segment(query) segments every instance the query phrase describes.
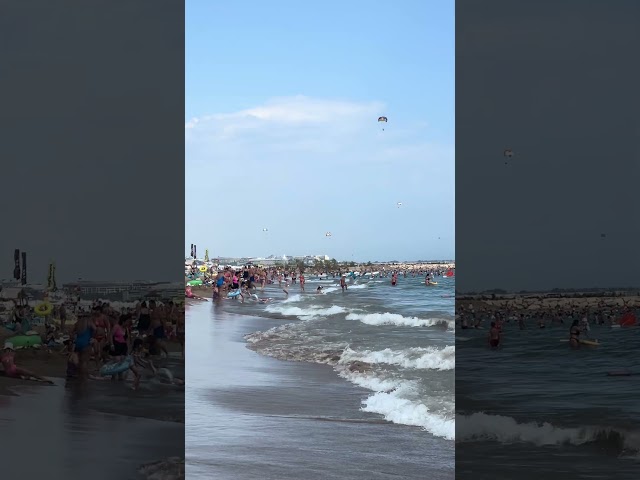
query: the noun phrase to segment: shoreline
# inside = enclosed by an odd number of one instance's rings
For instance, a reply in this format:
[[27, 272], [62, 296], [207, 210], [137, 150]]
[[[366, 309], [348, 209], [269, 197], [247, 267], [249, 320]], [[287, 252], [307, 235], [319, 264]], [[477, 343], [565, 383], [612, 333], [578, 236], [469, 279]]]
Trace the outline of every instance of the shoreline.
[[[362, 400], [372, 392], [357, 386], [338, 376], [331, 366], [313, 363], [285, 361], [262, 355], [248, 348], [244, 335], [293, 322], [289, 320], [230, 314], [214, 306], [212, 322], [210, 309], [199, 303], [189, 306], [187, 315], [191, 328], [191, 342], [206, 342], [207, 333], [212, 337], [208, 348], [195, 348], [192, 363], [211, 366], [201, 372], [190, 372], [190, 389], [187, 393], [187, 470], [189, 478], [280, 479], [382, 479], [390, 476], [382, 472], [400, 469], [401, 478], [415, 479], [428, 477], [437, 480], [454, 478], [453, 442], [435, 437], [419, 428], [390, 423], [378, 415], [360, 411]], [[199, 410], [207, 413], [209, 427], [204, 423], [195, 424], [195, 418], [203, 423]], [[382, 440], [391, 444], [381, 449]], [[196, 333], [198, 323], [203, 331]]]

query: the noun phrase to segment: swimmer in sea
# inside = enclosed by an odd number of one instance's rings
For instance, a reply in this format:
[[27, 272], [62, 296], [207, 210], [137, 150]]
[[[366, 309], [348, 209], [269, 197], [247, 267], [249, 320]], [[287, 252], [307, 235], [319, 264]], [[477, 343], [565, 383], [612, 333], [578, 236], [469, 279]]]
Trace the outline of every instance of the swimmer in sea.
[[318, 286], [316, 290], [316, 294], [322, 294], [323, 292], [323, 288], [322, 286]]
[[589, 322], [586, 313], [582, 318], [579, 325], [581, 332], [584, 332], [586, 337], [589, 338], [590, 328]]
[[499, 346], [501, 338], [499, 329], [496, 324], [496, 322], [491, 322], [491, 327], [490, 329], [488, 338], [490, 347], [493, 349], [497, 349]]
[[572, 324], [570, 328], [570, 334], [569, 343], [570, 347], [575, 348], [579, 348], [580, 346], [579, 340], [580, 330], [579, 322], [577, 319], [572, 322]]

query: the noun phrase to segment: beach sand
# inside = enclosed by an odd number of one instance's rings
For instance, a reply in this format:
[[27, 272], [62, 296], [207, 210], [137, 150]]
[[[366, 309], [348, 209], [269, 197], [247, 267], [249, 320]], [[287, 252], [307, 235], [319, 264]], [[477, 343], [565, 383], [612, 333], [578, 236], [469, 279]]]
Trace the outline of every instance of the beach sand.
[[376, 415], [359, 411], [360, 402], [372, 392], [354, 386], [337, 376], [329, 366], [282, 361], [260, 355], [248, 349], [243, 338], [245, 334], [281, 325], [286, 321], [227, 314], [203, 302], [192, 302], [187, 311], [188, 368], [186, 453], [188, 478], [198, 479], [243, 480], [295, 479], [316, 480], [370, 480], [395, 478], [440, 480], [454, 478], [454, 444], [436, 439], [418, 428], [388, 423]]
[[[2, 408], [0, 423], [5, 438], [11, 438], [0, 451], [0, 461], [5, 478], [37, 478], [55, 476], [65, 478], [92, 478], [96, 480], [159, 478], [173, 480], [184, 478], [184, 388], [160, 385], [147, 378], [143, 380], [140, 390], [133, 392], [128, 383], [90, 380], [85, 384], [77, 381], [66, 382], [67, 356], [56, 352], [49, 353], [44, 349], [21, 349], [16, 352], [16, 364], [53, 380], [56, 384], [52, 386], [32, 381], [9, 378], [0, 373], [0, 404]], [[179, 359], [179, 345], [169, 342], [170, 359], [159, 362], [159, 366], [167, 365], [175, 375], [184, 378], [184, 362]], [[26, 463], [16, 460], [24, 456], [26, 451], [39, 461]], [[4, 342], [8, 331], [2, 329], [0, 341]]]

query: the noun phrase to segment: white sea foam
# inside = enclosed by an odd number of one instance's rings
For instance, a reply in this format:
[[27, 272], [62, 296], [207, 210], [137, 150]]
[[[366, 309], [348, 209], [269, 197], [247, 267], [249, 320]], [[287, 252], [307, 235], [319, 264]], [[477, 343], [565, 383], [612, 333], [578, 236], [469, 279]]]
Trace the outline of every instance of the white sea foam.
[[282, 303], [293, 303], [301, 301], [303, 299], [302, 295], [298, 294], [296, 294], [288, 297], [284, 300], [283, 301]]
[[346, 317], [347, 320], [356, 320], [369, 325], [392, 325], [416, 327], [447, 325], [448, 328], [454, 328], [454, 322], [450, 320], [435, 318], [430, 318], [426, 319], [415, 317], [405, 317], [399, 314], [387, 312], [385, 313], [371, 313], [365, 314], [353, 313], [349, 313]]
[[296, 316], [300, 318], [315, 318], [317, 317], [334, 315], [347, 312], [347, 310], [343, 307], [335, 305], [327, 308], [312, 307], [304, 308], [293, 306], [289, 306], [281, 304], [273, 304], [267, 306], [265, 310], [270, 313], [280, 314], [286, 316]]
[[361, 387], [374, 391], [374, 394], [363, 400], [361, 409], [366, 412], [381, 414], [388, 421], [399, 424], [421, 427], [435, 436], [451, 440], [455, 440], [455, 421], [451, 415], [435, 412], [429, 409], [425, 402], [414, 398], [414, 391], [416, 387], [413, 382], [393, 379], [384, 379], [368, 374], [361, 374], [345, 370], [339, 373], [344, 378]]
[[461, 415], [456, 416], [458, 442], [483, 441], [497, 441], [503, 443], [530, 443], [538, 446], [559, 445], [567, 444], [578, 445], [595, 442], [616, 443], [621, 450], [640, 451], [640, 432], [625, 432], [608, 427], [590, 426], [567, 428], [569, 427], [559, 427], [547, 422], [519, 422], [508, 416], [486, 414], [481, 411], [467, 416]]
[[455, 370], [455, 346], [446, 346], [445, 348], [439, 349], [431, 347], [423, 348], [411, 348], [400, 351], [394, 351], [388, 348], [380, 351], [373, 351], [369, 350], [357, 351], [348, 348], [343, 352], [340, 363], [350, 363], [354, 361], [360, 361], [372, 364], [386, 364], [397, 365], [407, 369]]

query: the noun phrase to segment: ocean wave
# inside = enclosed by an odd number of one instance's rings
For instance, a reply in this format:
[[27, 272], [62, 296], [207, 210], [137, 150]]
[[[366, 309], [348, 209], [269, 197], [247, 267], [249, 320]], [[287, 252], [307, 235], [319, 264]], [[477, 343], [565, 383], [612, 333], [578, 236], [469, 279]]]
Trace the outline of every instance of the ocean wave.
[[449, 328], [454, 328], [455, 324], [452, 320], [437, 318], [423, 319], [416, 317], [405, 317], [399, 314], [385, 312], [387, 313], [371, 313], [365, 314], [353, 313], [349, 313], [346, 317], [347, 320], [356, 320], [369, 325], [391, 325], [417, 327], [446, 326]]
[[399, 351], [394, 351], [388, 348], [380, 351], [373, 351], [369, 350], [357, 351], [348, 348], [342, 353], [340, 363], [346, 364], [356, 361], [360, 361], [372, 364], [384, 364], [397, 365], [407, 369], [455, 370], [455, 346], [446, 346], [444, 349], [438, 349], [433, 347], [421, 348], [417, 347]]
[[380, 351], [353, 351], [346, 342], [331, 342], [320, 332], [309, 332], [307, 321], [275, 327], [263, 332], [255, 332], [244, 336], [250, 349], [261, 354], [288, 361], [300, 361], [331, 365], [341, 378], [374, 393], [364, 400], [361, 409], [366, 412], [375, 413], [383, 416], [385, 420], [394, 423], [420, 427], [434, 435], [451, 440], [455, 439], [455, 426], [453, 414], [453, 404], [443, 409], [441, 405], [427, 406], [426, 402], [432, 400], [437, 403], [436, 399], [426, 399], [420, 395], [420, 388], [417, 381], [393, 377], [393, 373], [386, 371], [374, 371], [371, 366], [375, 363], [406, 365], [410, 368], [431, 368], [445, 370], [454, 368], [455, 358], [455, 348], [448, 346], [441, 350], [425, 348], [416, 348], [398, 352], [387, 349]]
[[489, 441], [495, 441], [506, 444], [513, 443], [529, 443], [538, 446], [596, 444], [605, 449], [618, 453], [640, 451], [640, 432], [632, 432], [610, 427], [596, 426], [568, 427], [559, 427], [547, 422], [532, 422], [520, 423], [511, 417], [499, 415], [492, 415], [478, 412], [467, 416], [461, 415], [456, 416], [456, 433], [458, 442]]
[[139, 468], [139, 472], [142, 477], [148, 480], [185, 480], [185, 458], [172, 457], [164, 460], [147, 464]]
[[265, 310], [266, 312], [283, 315], [284, 316], [295, 316], [301, 318], [313, 318], [321, 316], [328, 316], [348, 312], [345, 308], [340, 306], [334, 305], [328, 308], [314, 307], [303, 308], [294, 306], [288, 306], [280, 304], [268, 305]]
[[250, 348], [261, 354], [282, 360], [337, 365], [344, 349], [349, 345], [345, 342], [328, 342], [323, 336], [310, 334], [305, 328], [304, 322], [294, 324], [288, 324], [272, 328], [268, 330], [251, 333], [244, 336]]
[[422, 401], [413, 397], [415, 388], [414, 382], [391, 379], [383, 379], [366, 374], [361, 374], [344, 370], [339, 374], [344, 378], [359, 386], [376, 392], [363, 400], [361, 410], [366, 412], [380, 414], [388, 421], [398, 424], [420, 427], [434, 435], [449, 440], [455, 440], [455, 421], [452, 415], [433, 411]]

